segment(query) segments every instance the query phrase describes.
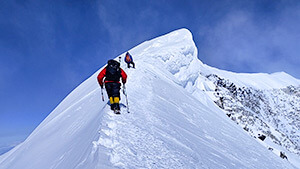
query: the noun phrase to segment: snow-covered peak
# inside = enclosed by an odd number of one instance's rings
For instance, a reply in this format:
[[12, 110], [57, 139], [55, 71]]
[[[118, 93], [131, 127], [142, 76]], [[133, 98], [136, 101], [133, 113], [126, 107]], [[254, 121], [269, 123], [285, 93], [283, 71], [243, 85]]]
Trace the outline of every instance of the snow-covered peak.
[[[204, 89], [204, 86], [210, 86], [210, 84], [206, 84], [202, 76], [207, 76], [213, 74], [225, 79], [229, 79], [240, 87], [251, 87], [257, 89], [277, 89], [286, 87], [290, 85], [299, 86], [300, 84], [300, 80], [297, 79], [284, 72], [279, 72], [271, 74], [263, 73], [236, 73], [218, 69], [202, 63], [198, 58], [198, 52], [193, 39], [192, 33], [187, 29], [180, 29], [165, 35], [143, 43], [140, 45], [130, 50], [138, 63], [155, 65], [158, 69], [165, 69], [175, 76], [179, 83], [190, 91], [198, 89]], [[201, 53], [199, 57], [201, 59]]]
[[[226, 73], [217, 71], [203, 64], [197, 57], [197, 49], [193, 41], [191, 33], [186, 29], [181, 29], [158, 38], [145, 42], [130, 50], [136, 65], [136, 69], [127, 69], [124, 62], [122, 66], [128, 74], [127, 88], [130, 113], [126, 113], [126, 98], [121, 94], [121, 115], [114, 115], [109, 108], [107, 96], [102, 102], [100, 89], [96, 79], [100, 69], [68, 95], [58, 106], [34, 131], [25, 141], [6, 154], [0, 156], [0, 168], [6, 169], [59, 168], [67, 169], [120, 168], [132, 169], [137, 168], [293, 168], [287, 161], [279, 158], [247, 135], [244, 131], [225, 116], [223, 111], [212, 101], [206, 93], [200, 92], [200, 88], [210, 89], [214, 87], [207, 79], [205, 75], [213, 73], [226, 75]], [[190, 94], [194, 89], [201, 99]]]
[[[141, 62], [154, 65], [158, 68], [165, 69], [169, 71], [170, 73], [175, 74], [179, 72], [183, 69], [188, 67], [193, 61], [197, 61], [199, 64], [203, 64], [197, 58], [197, 49], [193, 40], [192, 34], [189, 30], [185, 29], [182, 29], [175, 31], [163, 36], [154, 39], [150, 41], [145, 42], [131, 50], [130, 51], [135, 57], [136, 62]], [[195, 71], [191, 73], [196, 73]]]
[[204, 75], [215, 74], [222, 78], [227, 79], [231, 79], [229, 80], [233, 82], [240, 87], [250, 87], [263, 90], [266, 89], [270, 90], [271, 89], [277, 89], [286, 87], [290, 85], [299, 86], [300, 84], [300, 80], [299, 80], [284, 72], [279, 72], [270, 74], [264, 73], [237, 73], [226, 71], [211, 67], [207, 65], [204, 65], [203, 71]]

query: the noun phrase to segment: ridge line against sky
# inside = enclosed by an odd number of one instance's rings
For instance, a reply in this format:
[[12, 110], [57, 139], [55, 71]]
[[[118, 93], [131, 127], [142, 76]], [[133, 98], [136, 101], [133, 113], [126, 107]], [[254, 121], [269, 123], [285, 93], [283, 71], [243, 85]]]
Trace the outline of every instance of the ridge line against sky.
[[0, 146], [23, 139], [53, 110], [68, 93], [93, 73], [105, 64], [108, 59], [115, 57], [141, 43], [180, 28], [186, 28], [191, 31], [198, 50], [199, 59], [204, 63], [214, 67], [230, 71], [247, 73], [256, 72], [270, 73], [283, 71], [299, 79], [300, 75], [300, 64], [298, 43], [300, 39], [300, 2], [295, 0], [280, 0], [276, 1], [266, 0], [248, 0], [244, 1], [232, 0], [210, 1], [188, 0], [171, 0], [137, 1], [133, 0], [123, 1], [110, 0], [92, 1], [36, 1], [30, 0], [24, 1], [13, 0], [9, 1], [0, 1], [0, 104]]

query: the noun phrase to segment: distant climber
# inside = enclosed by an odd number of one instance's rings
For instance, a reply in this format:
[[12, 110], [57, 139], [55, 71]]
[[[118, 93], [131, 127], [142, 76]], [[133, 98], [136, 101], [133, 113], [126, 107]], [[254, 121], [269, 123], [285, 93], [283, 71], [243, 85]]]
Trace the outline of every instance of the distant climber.
[[[120, 99], [120, 91], [121, 87], [120, 78], [122, 78], [122, 82], [124, 86], [125, 85], [127, 77], [127, 75], [120, 66], [120, 63], [114, 60], [108, 60], [108, 64], [107, 65], [99, 74], [97, 78], [98, 80], [98, 82], [101, 88], [103, 88], [103, 78], [104, 80], [105, 86], [110, 103], [111, 107], [111, 110], [114, 110], [115, 113], [120, 114], [120, 107], [119, 103]], [[104, 78], [105, 76], [105, 80]]]
[[134, 64], [132, 56], [128, 53], [130, 52], [127, 52], [124, 59], [127, 64], [128, 68], [130, 68], [130, 64], [132, 64], [133, 68], [135, 68], [135, 62]]

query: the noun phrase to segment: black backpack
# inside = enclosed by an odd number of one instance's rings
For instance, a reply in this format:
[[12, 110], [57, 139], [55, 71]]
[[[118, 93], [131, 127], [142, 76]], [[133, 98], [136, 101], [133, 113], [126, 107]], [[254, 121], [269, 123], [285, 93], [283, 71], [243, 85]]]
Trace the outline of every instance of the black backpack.
[[120, 63], [114, 60], [110, 60], [109, 59], [108, 64], [106, 68], [106, 76], [105, 81], [119, 81], [121, 76], [121, 74]]

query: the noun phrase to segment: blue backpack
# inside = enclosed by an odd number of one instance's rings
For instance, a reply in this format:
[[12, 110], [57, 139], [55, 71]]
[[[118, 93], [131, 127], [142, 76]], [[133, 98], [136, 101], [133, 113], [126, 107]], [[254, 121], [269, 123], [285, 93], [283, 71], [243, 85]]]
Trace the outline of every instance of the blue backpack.
[[131, 63], [133, 60], [131, 55], [127, 52], [124, 59], [126, 63]]

